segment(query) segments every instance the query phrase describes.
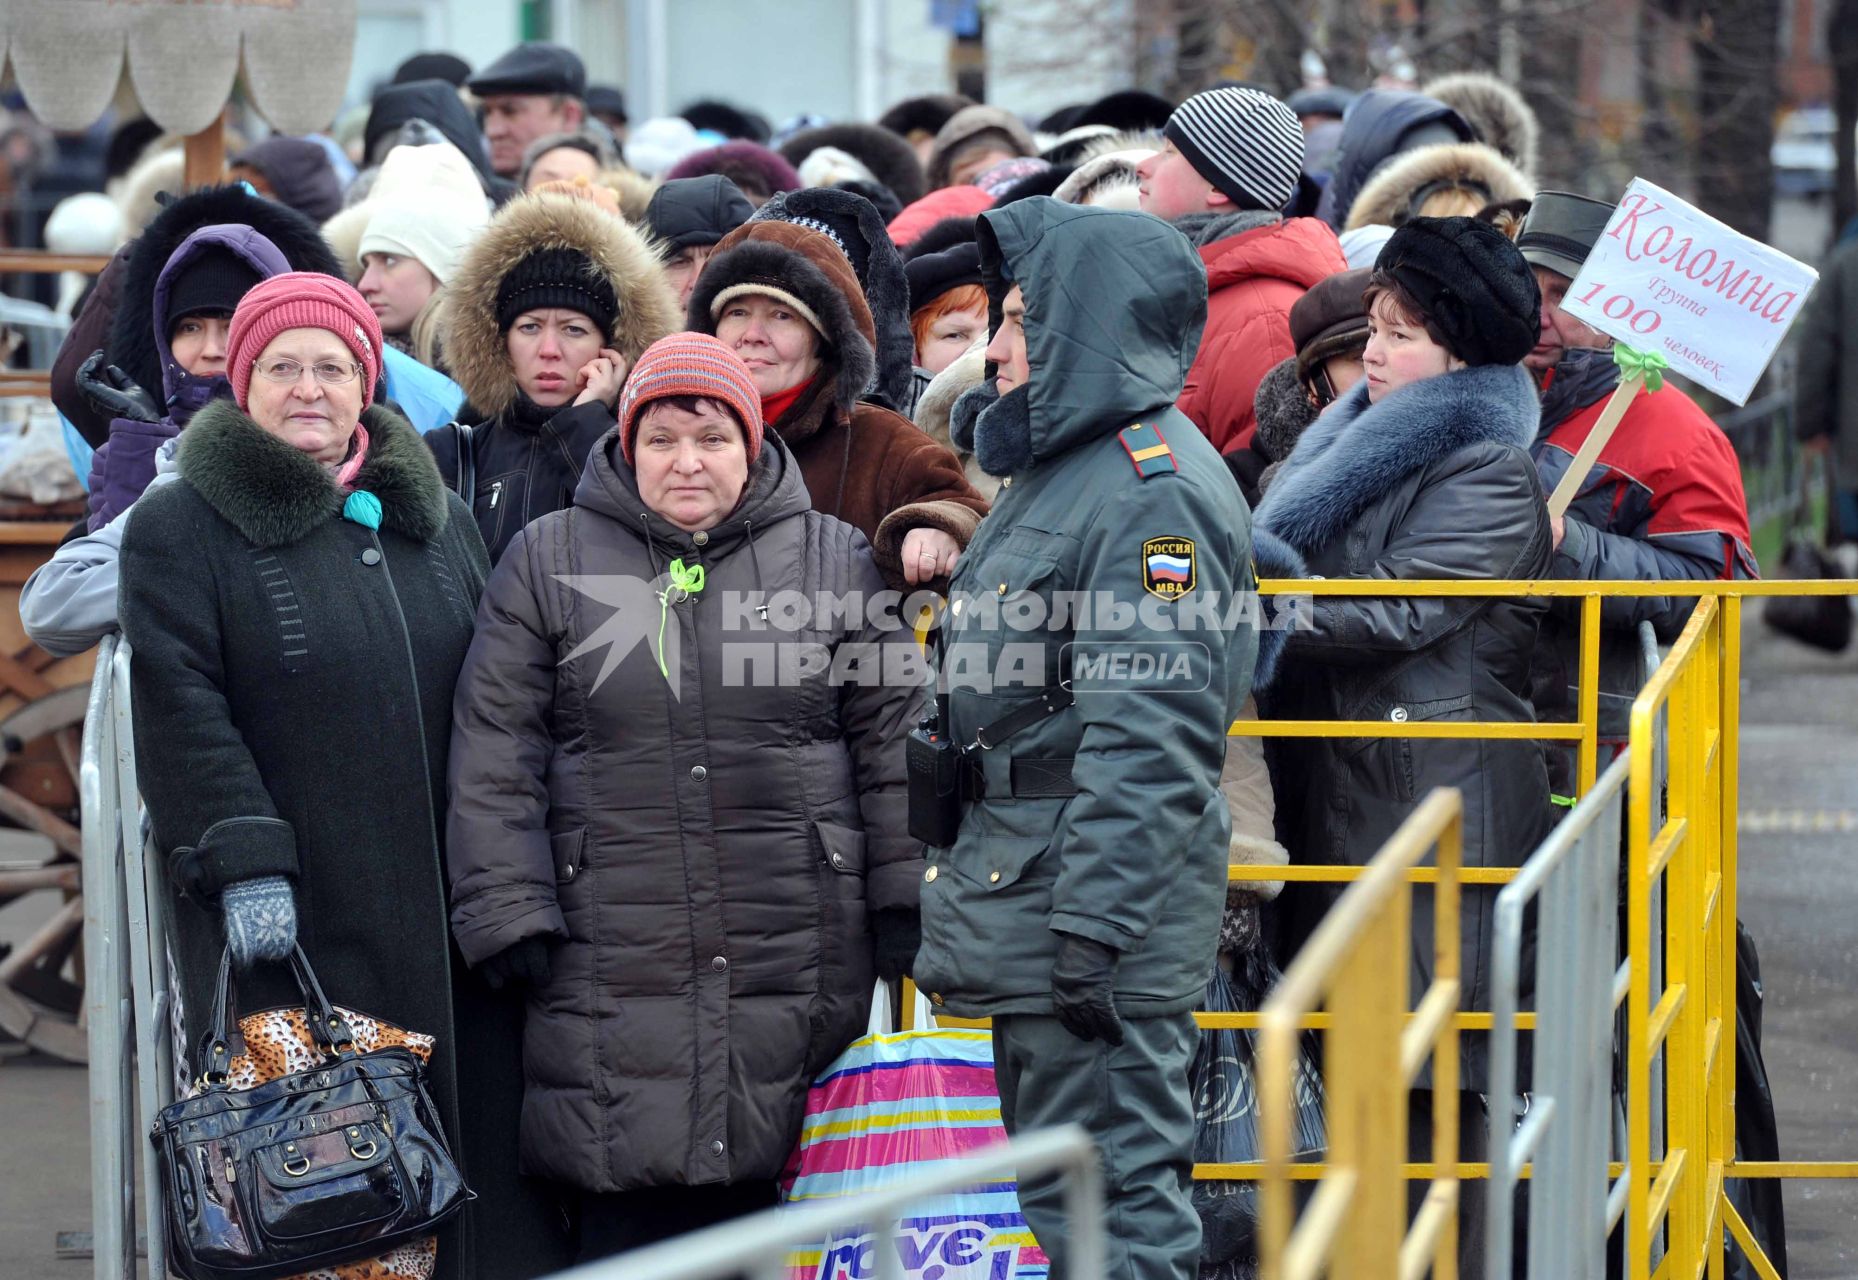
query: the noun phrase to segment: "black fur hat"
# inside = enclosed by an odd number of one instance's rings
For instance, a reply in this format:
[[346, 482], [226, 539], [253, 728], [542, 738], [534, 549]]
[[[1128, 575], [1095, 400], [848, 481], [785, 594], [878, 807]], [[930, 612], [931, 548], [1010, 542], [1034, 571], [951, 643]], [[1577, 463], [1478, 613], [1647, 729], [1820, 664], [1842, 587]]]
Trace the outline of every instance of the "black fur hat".
[[974, 101], [964, 95], [951, 93], [926, 95], [908, 98], [895, 104], [883, 113], [876, 122], [878, 126], [908, 140], [915, 132], [933, 137], [952, 116], [967, 106], [974, 105]]
[[223, 186], [203, 189], [171, 200], [151, 221], [136, 243], [125, 266], [121, 296], [110, 328], [109, 359], [138, 384], [159, 394], [163, 381], [153, 317], [154, 288], [164, 266], [186, 238], [203, 227], [218, 224], [249, 225], [272, 242], [294, 270], [317, 272], [346, 279], [337, 258], [308, 217], [274, 201], [255, 196], [243, 186]]
[[1539, 335], [1540, 293], [1531, 268], [1514, 244], [1490, 224], [1468, 217], [1416, 217], [1397, 230], [1382, 249], [1375, 270], [1392, 278], [1412, 297], [1458, 358], [1473, 366], [1517, 364], [1533, 349]]
[[851, 155], [869, 169], [874, 177], [895, 195], [902, 208], [926, 195], [927, 188], [922, 166], [913, 147], [899, 133], [873, 125], [850, 123], [812, 128], [796, 133], [781, 144], [779, 152], [797, 169], [813, 151], [821, 147], [834, 147]]
[[704, 99], [691, 103], [679, 114], [696, 129], [713, 131], [727, 139], [741, 139], [766, 146], [773, 132], [768, 121], [758, 114], [719, 100]]
[[1067, 125], [1067, 129], [1088, 125], [1104, 125], [1119, 131], [1162, 130], [1176, 107], [1166, 99], [1145, 91], [1132, 89], [1110, 93], [1083, 108]]

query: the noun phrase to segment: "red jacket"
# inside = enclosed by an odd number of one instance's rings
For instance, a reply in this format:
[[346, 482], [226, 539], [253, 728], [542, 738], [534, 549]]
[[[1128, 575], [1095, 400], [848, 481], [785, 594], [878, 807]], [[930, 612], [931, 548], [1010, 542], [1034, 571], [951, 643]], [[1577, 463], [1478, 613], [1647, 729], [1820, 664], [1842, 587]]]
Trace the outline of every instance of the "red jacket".
[[1177, 404], [1223, 454], [1248, 445], [1255, 428], [1253, 401], [1261, 380], [1274, 365], [1295, 354], [1288, 321], [1289, 310], [1311, 285], [1348, 267], [1333, 230], [1315, 218], [1292, 218], [1201, 244], [1199, 251], [1208, 273], [1208, 317], [1202, 340]]

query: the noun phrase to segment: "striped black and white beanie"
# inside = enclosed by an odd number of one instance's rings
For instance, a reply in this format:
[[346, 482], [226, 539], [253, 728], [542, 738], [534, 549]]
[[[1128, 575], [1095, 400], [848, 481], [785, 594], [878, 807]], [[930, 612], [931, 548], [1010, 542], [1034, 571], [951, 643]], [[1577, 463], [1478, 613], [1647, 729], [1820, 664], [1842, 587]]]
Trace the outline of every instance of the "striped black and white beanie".
[[1266, 93], [1248, 88], [1227, 87], [1208, 90], [1191, 96], [1173, 112], [1163, 132], [1185, 156], [1199, 174], [1242, 208], [1272, 211], [1282, 210], [1295, 191], [1304, 161], [1304, 137], [1297, 117], [1285, 103]]

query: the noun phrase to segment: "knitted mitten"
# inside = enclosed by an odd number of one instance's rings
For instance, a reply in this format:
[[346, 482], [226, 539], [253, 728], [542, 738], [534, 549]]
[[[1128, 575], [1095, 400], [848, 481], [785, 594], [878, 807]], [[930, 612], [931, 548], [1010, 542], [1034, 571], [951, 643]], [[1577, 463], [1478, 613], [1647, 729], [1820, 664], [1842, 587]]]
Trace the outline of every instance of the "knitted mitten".
[[291, 885], [284, 877], [272, 875], [235, 882], [226, 886], [220, 896], [228, 943], [235, 962], [242, 970], [262, 961], [275, 961], [287, 958], [295, 945], [297, 922]]

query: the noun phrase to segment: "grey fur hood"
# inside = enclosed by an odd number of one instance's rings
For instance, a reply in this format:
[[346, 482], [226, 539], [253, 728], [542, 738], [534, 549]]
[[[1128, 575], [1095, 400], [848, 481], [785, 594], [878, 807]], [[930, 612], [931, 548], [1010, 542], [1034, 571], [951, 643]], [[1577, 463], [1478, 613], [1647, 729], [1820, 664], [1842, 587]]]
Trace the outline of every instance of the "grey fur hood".
[[1421, 92], [1455, 109], [1476, 131], [1478, 137], [1526, 173], [1536, 172], [1539, 131], [1538, 117], [1517, 89], [1488, 72], [1466, 71], [1443, 76], [1423, 86]]

